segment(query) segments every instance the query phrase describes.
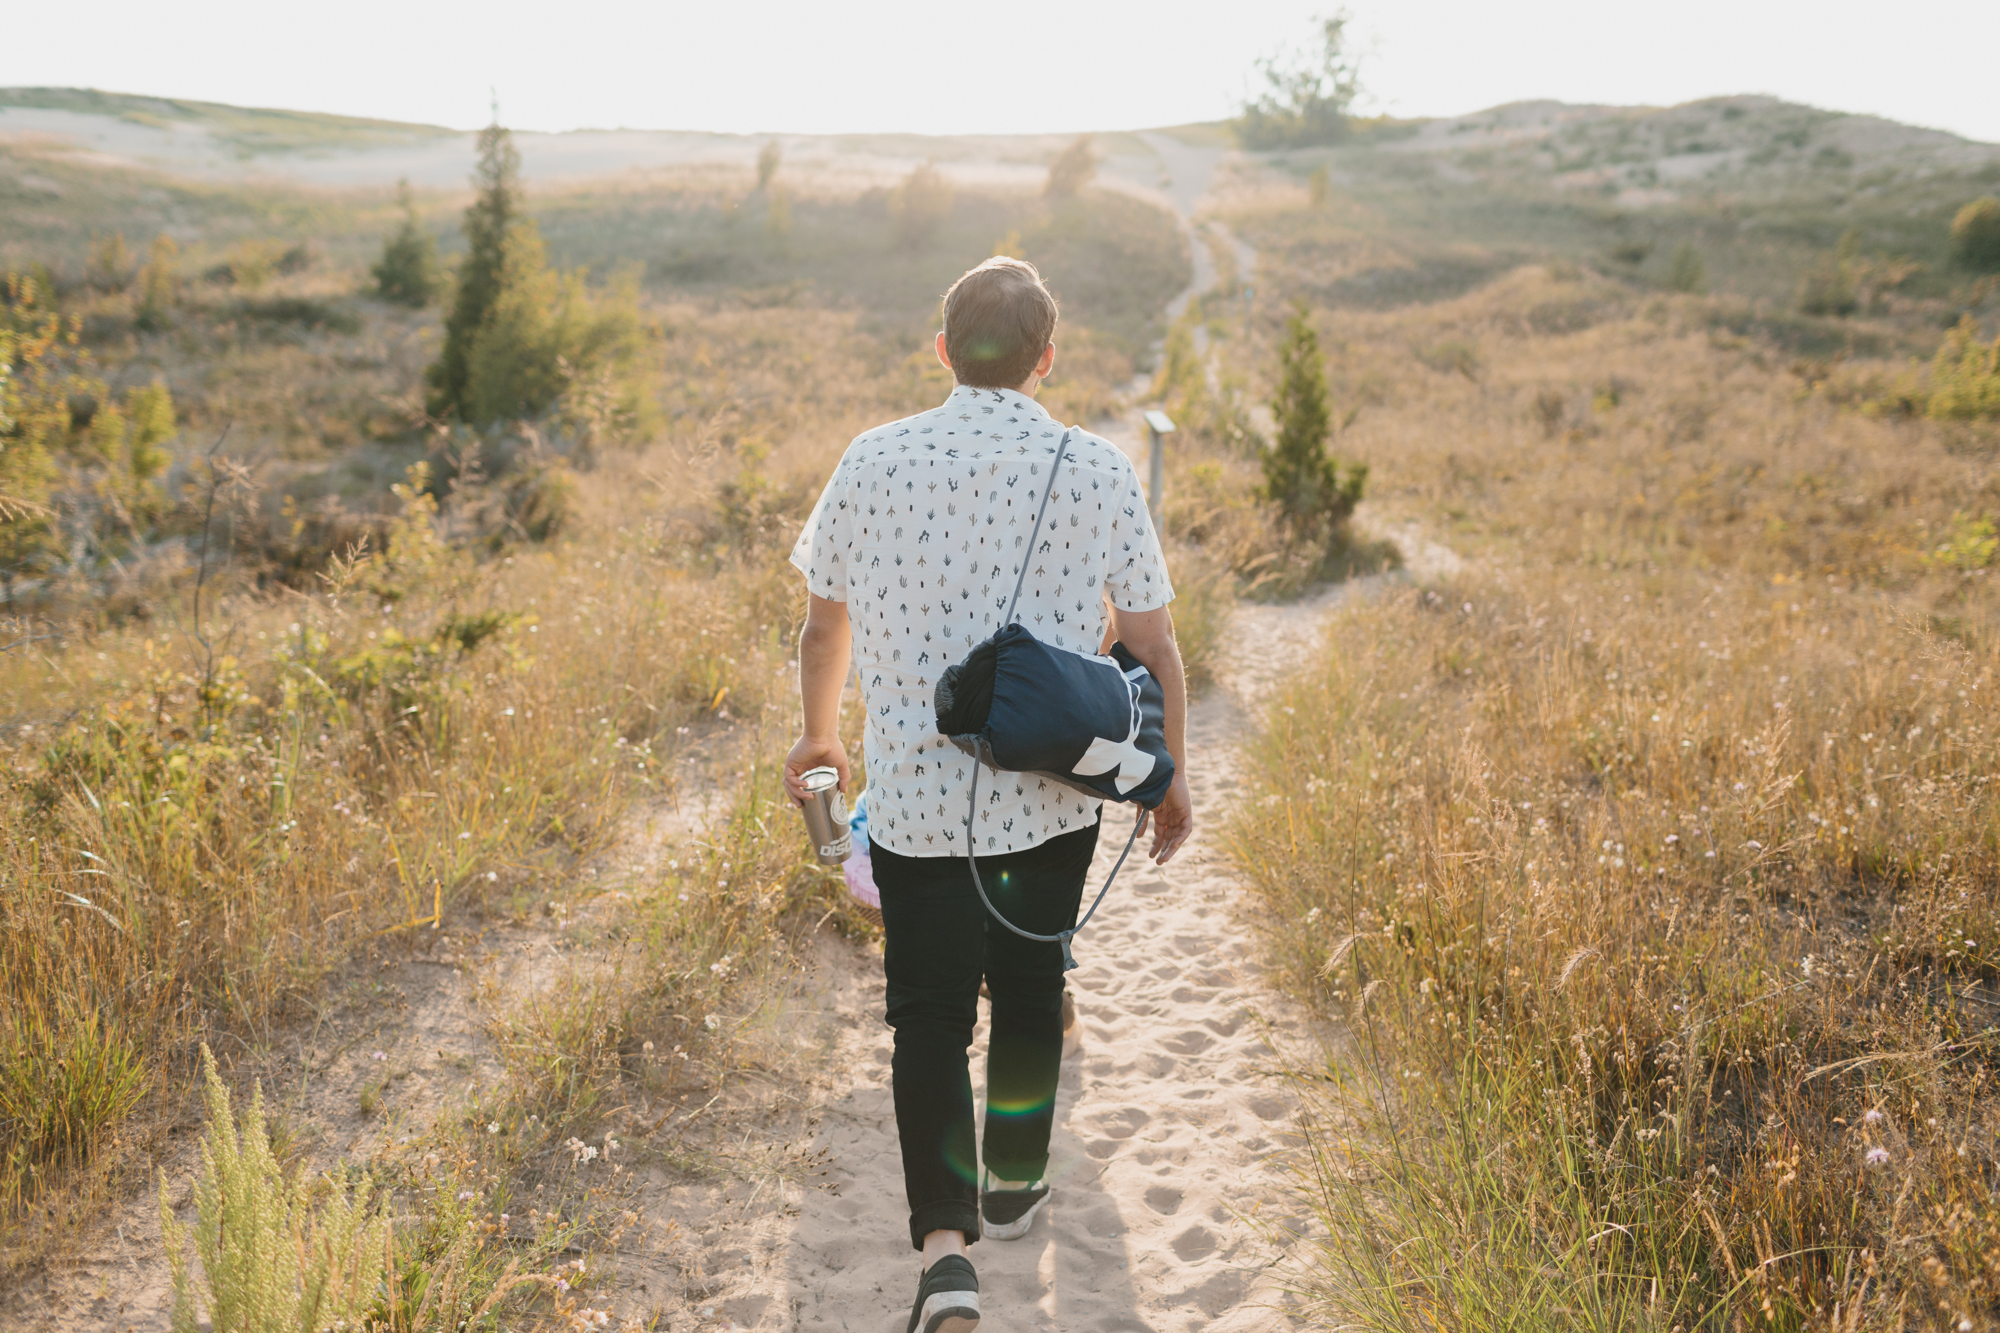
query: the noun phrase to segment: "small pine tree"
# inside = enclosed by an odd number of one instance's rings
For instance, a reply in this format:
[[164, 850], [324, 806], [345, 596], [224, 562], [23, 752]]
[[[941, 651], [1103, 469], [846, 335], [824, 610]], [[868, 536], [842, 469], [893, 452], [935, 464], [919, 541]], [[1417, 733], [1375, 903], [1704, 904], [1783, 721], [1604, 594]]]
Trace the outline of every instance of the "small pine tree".
[[1045, 196], [1055, 199], [1074, 198], [1093, 179], [1097, 169], [1098, 159], [1091, 145], [1091, 136], [1086, 134], [1078, 137], [1055, 158], [1050, 167], [1045, 188]]
[[1704, 260], [1691, 242], [1683, 241], [1677, 248], [1672, 258], [1665, 284], [1670, 290], [1687, 293], [1699, 293], [1706, 290], [1707, 282]]
[[766, 141], [760, 150], [756, 163], [758, 191], [768, 191], [782, 161], [782, 148], [776, 139]]
[[768, 202], [765, 223], [766, 234], [775, 240], [781, 241], [789, 235], [792, 228], [792, 211], [789, 191], [781, 186], [767, 192]]
[[404, 214], [400, 229], [385, 242], [381, 259], [372, 270], [379, 298], [414, 308], [424, 308], [435, 298], [441, 286], [441, 275], [434, 237], [421, 226], [410, 184], [406, 178], [399, 183], [399, 200]]
[[474, 178], [477, 194], [463, 217], [468, 250], [459, 267], [455, 296], [445, 320], [445, 337], [439, 360], [428, 371], [432, 390], [430, 409], [435, 415], [467, 418], [473, 344], [506, 290], [510, 262], [518, 248], [516, 232], [520, 225], [519, 155], [508, 130], [495, 122], [481, 131], [478, 142], [479, 159]]
[[1315, 210], [1324, 209], [1331, 201], [1332, 187], [1330, 167], [1322, 162], [1311, 174], [1308, 181], [1309, 199], [1310, 206]]
[[1367, 468], [1356, 464], [1343, 475], [1326, 448], [1333, 427], [1326, 376], [1318, 341], [1303, 305], [1293, 312], [1281, 352], [1281, 377], [1273, 407], [1277, 436], [1263, 458], [1266, 500], [1276, 506], [1295, 540], [1331, 543], [1363, 497]]
[[94, 239], [86, 269], [86, 280], [92, 287], [105, 292], [121, 292], [132, 280], [133, 264], [129, 248], [121, 232]]
[[126, 443], [126, 465], [133, 479], [141, 483], [149, 482], [164, 472], [172, 457], [162, 446], [178, 433], [175, 405], [168, 387], [157, 379], [152, 385], [130, 391], [126, 399], [126, 411], [132, 426], [132, 432]]
[[0, 590], [11, 602], [13, 582], [19, 575], [35, 573], [58, 548], [49, 500], [60, 475], [51, 446], [59, 443], [70, 425], [70, 408], [62, 376], [61, 353], [65, 329], [53, 320], [42, 328], [17, 334], [0, 323], [0, 428], [6, 433], [0, 437]]
[[[644, 418], [648, 404], [628, 373], [644, 336], [635, 275], [600, 296], [589, 291], [583, 271], [559, 272], [549, 266], [543, 241], [532, 219], [520, 215], [519, 159], [508, 132], [496, 124], [481, 133], [477, 196], [464, 217], [468, 244], [445, 325], [445, 342], [438, 361], [429, 368], [431, 413], [481, 425], [505, 419], [536, 417], [561, 405], [576, 386], [587, 386], [586, 397], [616, 401], [610, 413], [623, 423]], [[578, 407], [595, 422], [604, 417], [597, 407]]]
[[179, 300], [179, 278], [177, 268], [178, 246], [171, 236], [162, 233], [153, 241], [146, 264], [139, 271], [136, 321], [141, 328], [155, 330], [166, 327]]
[[900, 240], [914, 247], [926, 245], [951, 213], [954, 202], [954, 192], [950, 183], [933, 163], [927, 162], [912, 170], [891, 196], [890, 204]]
[[1988, 196], [1967, 203], [1957, 213], [1951, 226], [1952, 258], [1959, 266], [1977, 272], [2000, 272], [2000, 198]]
[[1968, 313], [1947, 336], [1935, 356], [1932, 367], [1927, 412], [1935, 420], [2000, 419], [2000, 336], [1989, 345], [1980, 342], [1978, 322]]
[[1842, 317], [1855, 313], [1860, 303], [1856, 279], [1859, 235], [1851, 230], [1842, 236], [1836, 251], [1807, 273], [1801, 284], [1798, 305], [1801, 312], [1812, 315]]

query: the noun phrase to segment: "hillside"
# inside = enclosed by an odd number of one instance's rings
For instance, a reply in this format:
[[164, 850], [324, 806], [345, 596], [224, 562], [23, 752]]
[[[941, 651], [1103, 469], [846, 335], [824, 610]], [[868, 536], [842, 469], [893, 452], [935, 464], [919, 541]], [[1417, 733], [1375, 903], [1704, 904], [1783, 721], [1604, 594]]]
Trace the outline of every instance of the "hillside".
[[[1366, 123], [1336, 148], [1243, 154], [1217, 124], [1095, 136], [1096, 179], [1050, 190], [1068, 136], [735, 136], [649, 130], [521, 136], [508, 296], [477, 329], [489, 396], [437, 393], [450, 285], [377, 286], [386, 240], [461, 259], [473, 143], [450, 130], [53, 89], [0, 93], [0, 857], [0, 1326], [108, 1333], [169, 1327], [162, 1211], [196, 1219], [203, 1048], [242, 1104], [262, 1079], [273, 1180], [302, 1165], [394, 1194], [393, 1254], [376, 1325], [401, 1330], [885, 1327], [903, 1271], [874, 923], [800, 837], [771, 765], [794, 735], [801, 590], [785, 555], [847, 439], [948, 391], [930, 347], [942, 288], [989, 254], [1033, 259], [1063, 304], [1047, 410], [1138, 453], [1143, 409], [1171, 414], [1161, 513], [1188, 676], [1208, 690], [1189, 732], [1206, 842], [1168, 876], [1126, 873], [1076, 975], [1082, 1051], [1063, 1082], [1056, 1219], [992, 1269], [1006, 1300], [1060, 1298], [1061, 1326], [1289, 1330], [1807, 1328], [1995, 1327], [1997, 789], [2000, 748], [1976, 693], [1999, 681], [2000, 281], [1947, 253], [1954, 212], [2000, 185], [2000, 146], [1747, 96], [1661, 109], [1518, 104], [1450, 120]], [[1344, 499], [1267, 466], [1279, 403]], [[1294, 1004], [1348, 1045], [1267, 1048]]]

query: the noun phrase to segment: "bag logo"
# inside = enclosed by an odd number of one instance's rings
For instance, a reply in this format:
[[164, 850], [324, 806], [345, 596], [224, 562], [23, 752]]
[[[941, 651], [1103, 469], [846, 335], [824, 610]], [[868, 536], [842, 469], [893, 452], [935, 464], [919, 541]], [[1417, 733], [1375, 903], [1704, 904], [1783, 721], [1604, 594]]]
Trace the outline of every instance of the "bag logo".
[[1122, 742], [1096, 736], [1071, 772], [1079, 776], [1097, 776], [1116, 770], [1115, 785], [1121, 794], [1128, 793], [1147, 779], [1155, 766], [1156, 758], [1139, 747], [1136, 743], [1143, 723], [1139, 705], [1140, 689], [1137, 679], [1147, 674], [1145, 668], [1139, 667], [1124, 676], [1131, 698], [1130, 733]]

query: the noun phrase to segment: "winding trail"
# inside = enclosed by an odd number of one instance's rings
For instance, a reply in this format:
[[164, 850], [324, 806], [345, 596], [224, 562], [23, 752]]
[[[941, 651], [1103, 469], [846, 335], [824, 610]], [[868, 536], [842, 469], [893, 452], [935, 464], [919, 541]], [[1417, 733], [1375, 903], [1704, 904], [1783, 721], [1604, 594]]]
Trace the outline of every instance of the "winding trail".
[[[1050, 1170], [1053, 1198], [1026, 1238], [975, 1246], [989, 1328], [1115, 1333], [1291, 1329], [1270, 1270], [1283, 1227], [1258, 1226], [1286, 1208], [1281, 1148], [1293, 1109], [1277, 1078], [1269, 1041], [1299, 1027], [1302, 1015], [1261, 984], [1215, 831], [1240, 782], [1237, 745], [1262, 697], [1311, 651], [1326, 613], [1369, 583], [1363, 580], [1292, 605], [1243, 607], [1229, 640], [1239, 653], [1221, 663], [1221, 685], [1190, 710], [1189, 763], [1198, 831], [1172, 866], [1133, 863], [1077, 946], [1081, 1050], [1064, 1060]], [[917, 1263], [900, 1241], [906, 1214], [889, 1081], [890, 1033], [880, 1025], [882, 987], [878, 971], [841, 998], [871, 1016], [844, 1039], [842, 1055], [856, 1072], [854, 1086], [827, 1111], [815, 1149], [826, 1154], [831, 1192], [807, 1192], [788, 1247], [789, 1301], [799, 1329], [900, 1333]], [[1222, 150], [1186, 147], [1167, 135], [1146, 135], [1172, 181], [1167, 190], [1190, 240], [1195, 279], [1168, 309], [1174, 318], [1220, 277], [1196, 219]], [[1143, 448], [1126, 422], [1099, 427], [1138, 459]], [[1211, 221], [1205, 227], [1236, 249], [1241, 272], [1250, 272], [1255, 255]], [[1108, 873], [1121, 839], [1106, 836], [1092, 881]], [[983, 1059], [983, 1020], [974, 1051], [975, 1069]]]
[[[1213, 690], [1190, 710], [1189, 765], [1198, 829], [1170, 868], [1132, 863], [1077, 946], [1080, 1049], [1065, 1057], [1052, 1148], [1052, 1200], [1024, 1239], [975, 1246], [992, 1333], [1034, 1329], [1082, 1333], [1272, 1333], [1293, 1328], [1272, 1268], [1297, 1227], [1286, 1215], [1285, 1150], [1292, 1112], [1272, 1050], [1305, 1033], [1305, 1016], [1262, 983], [1217, 830], [1242, 785], [1239, 745], [1274, 688], [1314, 652], [1327, 615], [1348, 599], [1381, 591], [1395, 575], [1353, 581], [1292, 605], [1239, 607]], [[634, 1153], [601, 1190], [641, 1222], [604, 1264], [585, 1299], [647, 1329], [902, 1332], [918, 1262], [908, 1246], [879, 955], [822, 930], [790, 1002], [772, 1019], [773, 1048], [792, 1052], [727, 1092], [741, 1113], [717, 1112], [717, 1141], [688, 1163], [684, 1119], [660, 1138], [653, 1108], [621, 1108], [611, 1116]], [[370, 969], [371, 1003], [345, 1006], [266, 1072], [286, 1112], [317, 1131], [322, 1150], [362, 1159], [374, 1145], [450, 1114], [467, 1088], [503, 1081], [480, 997], [532, 991], [570, 968], [612, 965], [601, 922], [621, 884], [636, 884], [718, 812], [747, 735], [712, 737], [711, 775], [690, 774], [681, 800], [635, 810], [629, 837], [581, 875], [575, 917], [439, 933]], [[30, 1327], [124, 1332], [165, 1328], [165, 1266], [150, 1194], [126, 1201], [62, 1281], [45, 1286]], [[1255, 252], [1199, 213], [1224, 152], [1149, 133], [1164, 192], [1191, 241], [1194, 279], [1168, 310], [1174, 316], [1222, 277], [1205, 237], [1229, 248], [1240, 274], [1254, 274]], [[1414, 573], [1445, 572], [1456, 560], [1411, 530], [1393, 533]], [[1142, 462], [1139, 382], [1123, 418], [1096, 427]], [[375, 1120], [355, 1110], [367, 1086], [388, 1087], [391, 1106]], [[1108, 873], [1119, 839], [1106, 837], [1092, 878]], [[178, 1182], [193, 1169], [183, 1148], [168, 1167]], [[973, 1057], [983, 1067], [983, 1022]]]

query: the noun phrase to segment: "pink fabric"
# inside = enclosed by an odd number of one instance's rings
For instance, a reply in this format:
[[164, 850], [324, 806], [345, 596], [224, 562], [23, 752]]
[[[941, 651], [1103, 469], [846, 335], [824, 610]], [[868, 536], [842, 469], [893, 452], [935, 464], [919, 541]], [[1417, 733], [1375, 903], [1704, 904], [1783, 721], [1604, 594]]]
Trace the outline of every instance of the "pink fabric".
[[868, 845], [864, 838], [857, 838], [853, 852], [843, 864], [844, 875], [849, 892], [862, 904], [880, 910], [880, 895], [874, 879]]

